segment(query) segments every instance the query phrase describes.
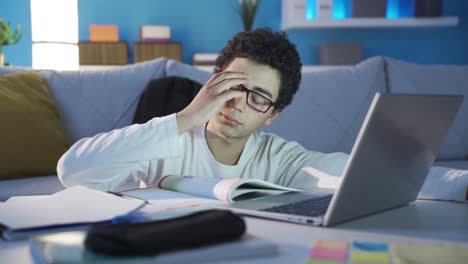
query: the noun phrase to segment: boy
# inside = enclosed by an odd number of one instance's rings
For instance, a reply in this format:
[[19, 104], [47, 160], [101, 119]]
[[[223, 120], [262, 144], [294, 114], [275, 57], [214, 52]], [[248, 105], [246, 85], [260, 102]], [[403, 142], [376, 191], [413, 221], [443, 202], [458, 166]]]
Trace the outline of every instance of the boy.
[[[144, 124], [137, 124], [82, 139], [76, 143], [60, 159], [57, 169], [61, 182], [68, 187], [78, 184], [101, 190], [120, 190], [137, 187], [154, 186], [160, 177], [171, 174], [233, 178], [244, 177], [260, 179], [282, 185], [301, 188], [313, 187], [318, 185], [319, 180], [328, 181], [334, 176], [311, 175], [310, 171], [320, 170], [329, 175], [340, 175], [348, 156], [343, 153], [325, 154], [306, 150], [296, 142], [289, 142], [277, 135], [255, 132], [264, 125], [270, 125], [284, 108], [291, 103], [293, 96], [298, 89], [301, 78], [301, 62], [295, 47], [282, 32], [274, 32], [268, 29], [257, 29], [253, 31], [239, 33], [231, 39], [216, 60], [215, 74], [209, 79], [191, 103], [180, 112], [160, 118], [155, 118]], [[310, 167], [316, 170], [303, 169]]]

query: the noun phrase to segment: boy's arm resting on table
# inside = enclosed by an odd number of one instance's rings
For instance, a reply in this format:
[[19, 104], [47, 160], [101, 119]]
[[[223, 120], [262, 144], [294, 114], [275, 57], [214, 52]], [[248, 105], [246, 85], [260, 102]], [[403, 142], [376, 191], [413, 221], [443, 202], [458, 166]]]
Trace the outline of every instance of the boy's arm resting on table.
[[468, 197], [468, 170], [464, 170], [444, 167], [438, 166], [433, 166], [429, 172], [425, 181], [419, 193], [418, 198], [423, 199], [432, 199], [449, 200], [462, 201], [466, 202]]
[[341, 180], [341, 175], [349, 156], [348, 154], [340, 152], [328, 153], [324, 153], [306, 150], [306, 149], [296, 142], [291, 141], [283, 145], [281, 151], [281, 159], [279, 163], [279, 171], [278, 184], [296, 188], [304, 189], [316, 187], [325, 188], [330, 188], [337, 189]]
[[89, 138], [84, 138], [75, 143], [60, 159], [57, 166], [58, 177], [64, 186], [69, 187], [78, 184], [101, 190], [115, 190], [123, 184], [131, 182], [136, 183], [141, 180], [150, 181], [148, 173], [151, 160], [175, 158], [180, 155], [179, 142], [176, 117], [174, 113], [171, 115], [153, 119], [144, 124], [136, 124], [120, 129], [116, 129], [106, 133], [101, 133]]
[[[343, 170], [349, 158], [349, 154], [338, 152], [328, 154], [306, 150], [296, 143], [298, 146], [289, 147], [282, 158], [280, 170], [282, 173], [278, 183], [284, 185], [295, 188], [304, 189], [316, 187], [323, 188], [337, 189], [341, 183]], [[433, 199], [463, 201], [467, 201], [468, 185], [468, 170], [464, 170], [433, 166], [428, 173], [427, 177], [419, 193], [418, 198], [427, 199]]]

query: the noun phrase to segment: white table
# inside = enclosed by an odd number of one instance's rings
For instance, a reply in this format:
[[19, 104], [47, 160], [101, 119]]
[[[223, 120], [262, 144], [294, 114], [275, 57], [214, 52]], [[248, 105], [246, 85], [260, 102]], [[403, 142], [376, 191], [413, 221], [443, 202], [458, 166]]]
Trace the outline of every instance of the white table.
[[[248, 234], [279, 244], [279, 255], [266, 258], [256, 258], [249, 260], [236, 261], [231, 263], [305, 263], [311, 243], [314, 239], [337, 239], [392, 243], [397, 242], [437, 243], [441, 242], [458, 243], [468, 245], [468, 205], [459, 203], [428, 201], [416, 201], [407, 206], [402, 207], [342, 224], [334, 227], [314, 227], [298, 224], [293, 224], [248, 217], [246, 218]], [[0, 242], [0, 263], [33, 263], [29, 253], [28, 245], [26, 241], [18, 242]]]

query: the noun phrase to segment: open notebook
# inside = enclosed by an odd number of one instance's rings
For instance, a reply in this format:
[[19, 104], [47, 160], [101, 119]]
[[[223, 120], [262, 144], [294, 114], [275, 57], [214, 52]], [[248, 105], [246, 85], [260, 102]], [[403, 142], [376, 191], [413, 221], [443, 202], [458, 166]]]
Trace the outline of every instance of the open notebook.
[[11, 199], [4, 203], [0, 204], [0, 218], [2, 237], [7, 240], [26, 238], [31, 235], [40, 233], [67, 230], [87, 225], [88, 224], [109, 221], [118, 216], [132, 212], [142, 207], [146, 202], [142, 200], [124, 198], [105, 192], [93, 190], [82, 186], [74, 186], [49, 196], [37, 197], [33, 197], [30, 199]]

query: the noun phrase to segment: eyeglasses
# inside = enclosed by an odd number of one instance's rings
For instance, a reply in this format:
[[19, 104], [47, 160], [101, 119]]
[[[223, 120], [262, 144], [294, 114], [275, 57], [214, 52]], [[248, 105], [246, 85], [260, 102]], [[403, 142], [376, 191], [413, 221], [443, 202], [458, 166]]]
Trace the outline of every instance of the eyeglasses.
[[270, 108], [275, 106], [275, 102], [272, 101], [266, 97], [259, 93], [249, 89], [242, 85], [241, 85], [234, 87], [230, 89], [241, 91], [246, 93], [246, 103], [250, 108], [254, 110], [262, 113], [266, 113]]

